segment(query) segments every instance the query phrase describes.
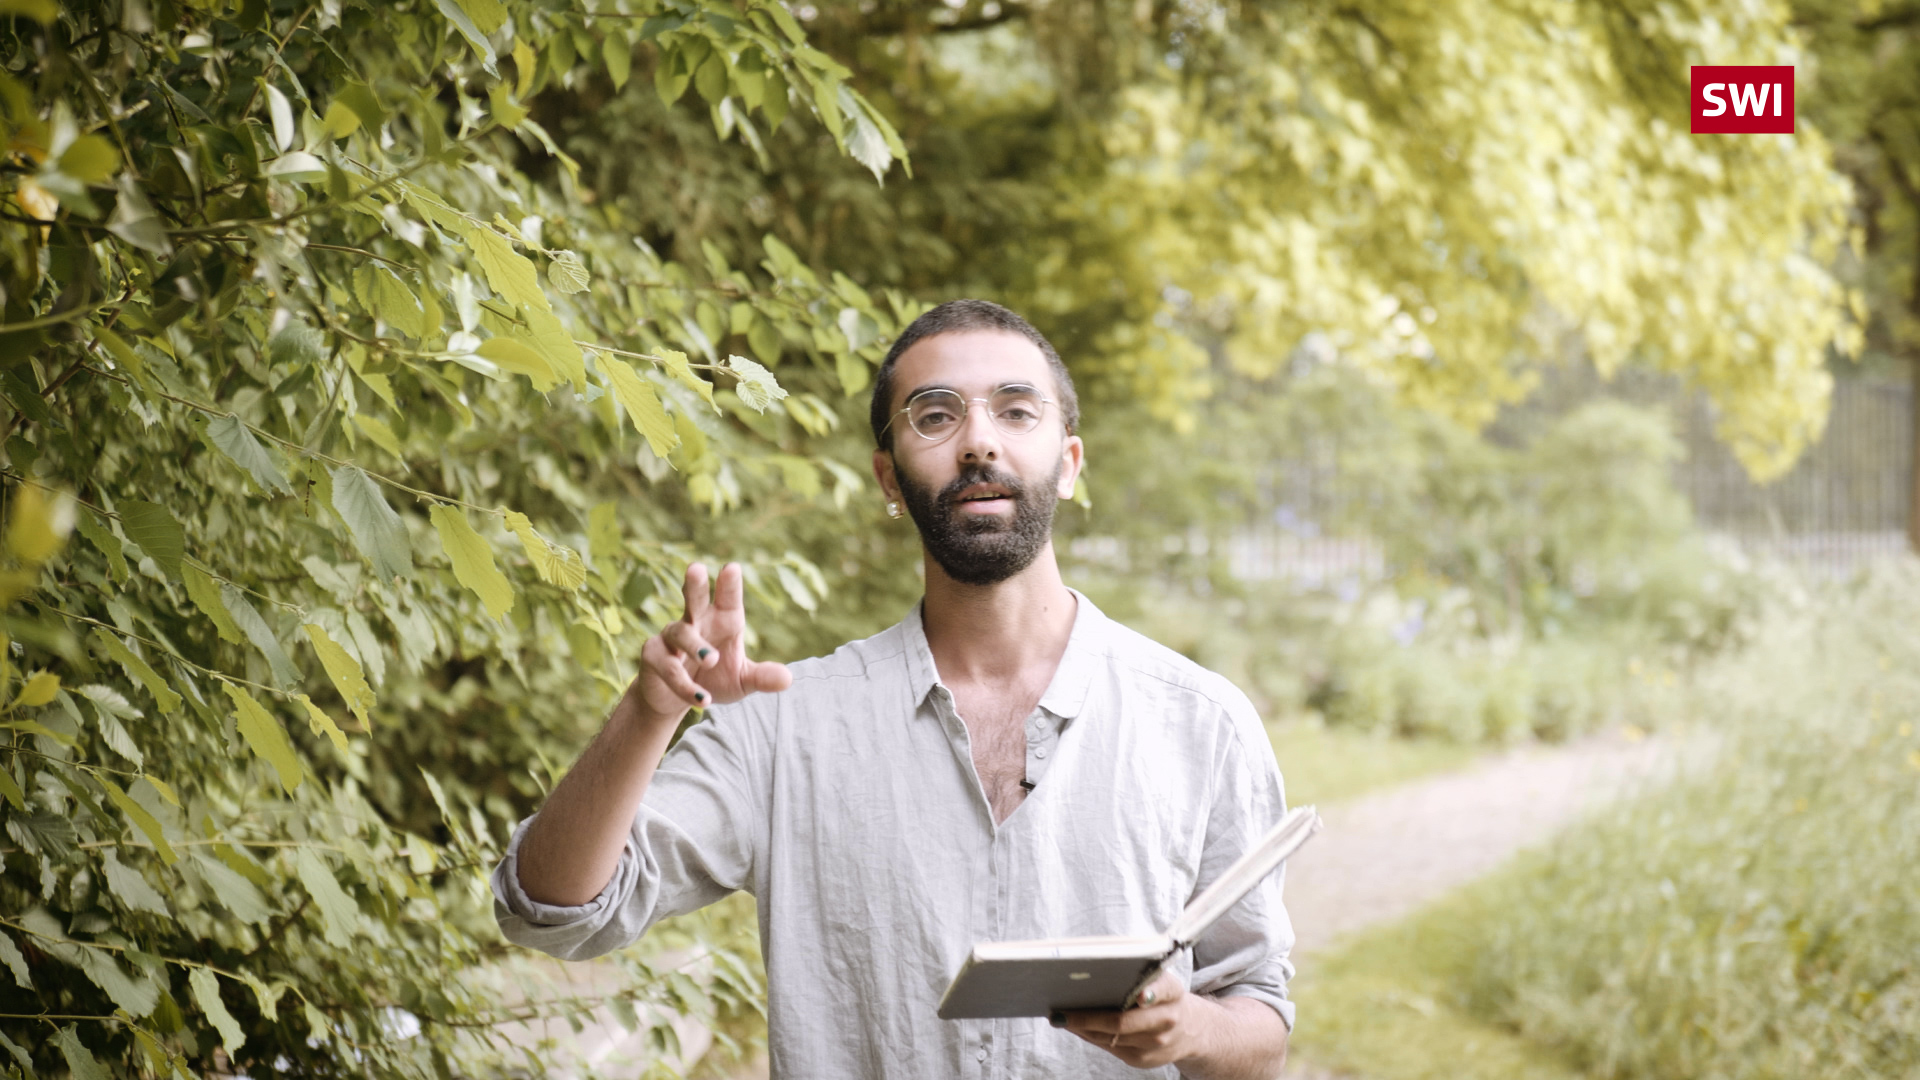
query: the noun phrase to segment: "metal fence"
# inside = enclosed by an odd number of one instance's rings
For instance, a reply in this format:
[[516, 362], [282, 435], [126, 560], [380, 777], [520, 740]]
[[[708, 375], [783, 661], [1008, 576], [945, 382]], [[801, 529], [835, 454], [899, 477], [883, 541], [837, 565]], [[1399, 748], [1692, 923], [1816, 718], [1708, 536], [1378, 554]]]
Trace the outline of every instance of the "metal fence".
[[[1570, 365], [1552, 369], [1528, 401], [1504, 411], [1486, 433], [1489, 439], [1507, 446], [1525, 445], [1571, 408], [1602, 395], [1666, 409], [1687, 452], [1674, 466], [1674, 481], [1702, 527], [1752, 556], [1786, 559], [1823, 578], [1845, 578], [1871, 560], [1903, 556], [1909, 549], [1905, 530], [1912, 488], [1913, 386], [1907, 381], [1882, 377], [1838, 376], [1822, 441], [1807, 451], [1788, 474], [1766, 485], [1756, 484], [1714, 433], [1714, 408], [1703, 393], [1687, 389], [1674, 378], [1646, 372], [1624, 372], [1604, 384], [1590, 368]], [[1338, 446], [1328, 444], [1276, 465], [1271, 490], [1276, 509], [1271, 520], [1254, 523], [1234, 538], [1229, 553], [1234, 572], [1247, 579], [1288, 578], [1310, 587], [1390, 573], [1381, 544], [1348, 523], [1356, 501], [1366, 499], [1343, 474]]]

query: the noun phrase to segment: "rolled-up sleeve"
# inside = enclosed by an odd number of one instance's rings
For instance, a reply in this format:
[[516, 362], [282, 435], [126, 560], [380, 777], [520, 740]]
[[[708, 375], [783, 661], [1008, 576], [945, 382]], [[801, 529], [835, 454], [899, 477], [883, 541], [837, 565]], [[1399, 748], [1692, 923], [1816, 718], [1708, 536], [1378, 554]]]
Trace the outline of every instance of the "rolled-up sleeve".
[[[1255, 998], [1266, 1003], [1278, 1012], [1291, 1032], [1295, 1021], [1295, 1003], [1288, 998], [1288, 985], [1295, 971], [1290, 955], [1295, 935], [1283, 901], [1284, 867], [1257, 885], [1195, 944], [1191, 989], [1197, 993]], [[1222, 741], [1202, 863], [1195, 895], [1216, 879], [1287, 813], [1281, 773], [1251, 705], [1236, 689], [1226, 692], [1234, 736]]]
[[649, 785], [614, 873], [599, 895], [577, 907], [546, 904], [528, 898], [519, 879], [519, 852], [533, 818], [519, 822], [491, 879], [496, 919], [506, 939], [569, 961], [593, 958], [630, 944], [661, 919], [695, 910], [740, 889], [751, 889], [755, 866], [765, 849], [768, 761], [766, 733], [773, 716], [769, 698], [762, 697], [712, 709], [664, 756]]

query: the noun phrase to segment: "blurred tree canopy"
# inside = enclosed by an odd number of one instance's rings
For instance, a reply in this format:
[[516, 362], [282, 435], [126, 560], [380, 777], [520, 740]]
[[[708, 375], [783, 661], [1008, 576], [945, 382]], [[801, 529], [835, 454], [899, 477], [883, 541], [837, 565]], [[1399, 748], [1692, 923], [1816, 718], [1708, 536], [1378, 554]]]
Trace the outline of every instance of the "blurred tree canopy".
[[[1303, 349], [1359, 367], [1412, 402], [1473, 422], [1526, 387], [1543, 312], [1578, 328], [1602, 366], [1645, 362], [1690, 374], [1721, 400], [1727, 436], [1757, 473], [1780, 468], [1820, 428], [1825, 350], [1854, 336], [1828, 264], [1844, 240], [1845, 195], [1817, 138], [1700, 141], [1684, 134], [1685, 63], [1792, 53], [1778, 12], [1716, 5], [1007, 3], [782, 5], [774, 0], [93, 0], [0, 0], [0, 360], [6, 509], [0, 763], [0, 1070], [187, 1074], [212, 1068], [396, 1075], [496, 1072], [517, 1055], [498, 1025], [543, 1011], [578, 1015], [601, 1000], [528, 1001], [505, 979], [482, 879], [509, 822], [530, 809], [624, 685], [642, 639], [677, 614], [679, 573], [695, 556], [745, 561], [764, 653], [801, 656], [894, 620], [916, 593], [906, 529], [886, 526], [865, 486], [864, 392], [890, 338], [930, 300], [989, 294], [1031, 314], [1063, 346], [1094, 409], [1178, 427], [1223, 370], [1254, 380]], [[645, 946], [616, 1005], [666, 1045], [666, 1013], [751, 1009], [757, 993], [740, 937], [713, 941], [698, 981]]]
[[[1849, 271], [1864, 295], [1866, 352], [1881, 361], [1906, 366], [1920, 386], [1920, 4], [1885, 4], [1875, 0], [1797, 0], [1793, 7], [1795, 25], [1806, 35], [1815, 64], [1803, 114], [1834, 140], [1836, 165], [1852, 180], [1857, 192], [1856, 213], [1861, 234], [1859, 261]], [[1920, 424], [1916, 424], [1911, 454], [1914, 480], [1909, 493], [1909, 546], [1920, 553]]]

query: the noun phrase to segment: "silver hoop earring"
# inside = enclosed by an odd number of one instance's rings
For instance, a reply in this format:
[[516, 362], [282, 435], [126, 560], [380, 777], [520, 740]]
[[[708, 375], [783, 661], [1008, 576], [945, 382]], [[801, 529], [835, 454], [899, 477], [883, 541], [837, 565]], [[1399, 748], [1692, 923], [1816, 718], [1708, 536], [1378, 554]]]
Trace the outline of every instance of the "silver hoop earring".
[[890, 518], [897, 518], [902, 517], [902, 511], [897, 501], [889, 501], [887, 504], [887, 512]]

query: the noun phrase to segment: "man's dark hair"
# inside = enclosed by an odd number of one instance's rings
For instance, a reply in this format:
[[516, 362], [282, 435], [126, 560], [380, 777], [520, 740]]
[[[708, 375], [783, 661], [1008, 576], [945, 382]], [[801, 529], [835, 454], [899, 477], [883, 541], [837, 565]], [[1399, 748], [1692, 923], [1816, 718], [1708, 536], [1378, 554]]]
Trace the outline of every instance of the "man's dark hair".
[[996, 303], [977, 299], [958, 299], [941, 304], [924, 313], [907, 326], [891, 347], [877, 374], [870, 410], [870, 422], [878, 447], [889, 448], [890, 444], [882, 434], [892, 416], [891, 402], [897, 358], [918, 341], [944, 333], [995, 330], [1018, 334], [1035, 344], [1045, 356], [1057, 386], [1058, 405], [1069, 433], [1076, 431], [1079, 418], [1077, 396], [1069, 371], [1050, 342], [1035, 328], [1017, 313]]

